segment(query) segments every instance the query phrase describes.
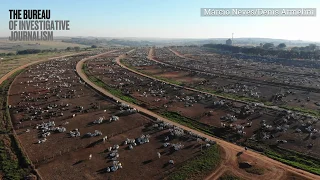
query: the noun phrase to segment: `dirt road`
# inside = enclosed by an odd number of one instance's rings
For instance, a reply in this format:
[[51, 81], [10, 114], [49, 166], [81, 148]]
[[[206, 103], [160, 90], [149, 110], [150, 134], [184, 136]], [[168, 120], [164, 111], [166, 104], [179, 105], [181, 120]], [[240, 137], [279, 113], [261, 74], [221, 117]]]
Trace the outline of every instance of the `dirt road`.
[[[220, 168], [219, 168], [207, 178], [212, 179], [216, 179], [225, 171], [229, 169], [237, 175], [246, 179], [264, 179], [268, 180], [273, 179], [282, 179], [286, 176], [286, 172], [291, 172], [295, 174], [299, 175], [307, 179], [320, 179], [320, 176], [315, 175], [311, 173], [298, 169], [292, 167], [284, 164], [260, 154], [252, 151], [245, 151], [244, 153], [253, 159], [253, 161], [257, 161], [259, 164], [263, 164], [264, 167], [268, 167], [268, 169], [264, 175], [255, 175], [247, 173], [243, 170], [238, 168], [238, 163], [236, 158], [238, 153], [244, 151], [244, 148], [217, 138], [210, 136], [187, 127], [171, 121], [167, 119], [137, 105], [130, 103], [124, 101], [114, 96], [106, 90], [96, 85], [88, 79], [86, 75], [82, 71], [82, 67], [84, 62], [98, 56], [94, 56], [82, 60], [77, 63], [76, 70], [78, 74], [82, 79], [84, 81], [93, 88], [105, 95], [114, 98], [120, 102], [125, 103], [138, 110], [142, 112], [150, 115], [154, 117], [162, 120], [184, 129], [200, 135], [206, 138], [216, 141], [218, 145], [222, 147], [226, 154]], [[154, 78], [130, 69], [125, 66], [119, 60], [127, 56], [121, 54], [115, 61], [123, 68], [125, 68], [139, 75], [149, 78], [154, 79]]]
[[183, 58], [192, 60], [196, 60], [196, 59], [188, 57], [185, 56], [174, 50], [170, 48], [168, 48], [169, 50], [177, 56]]

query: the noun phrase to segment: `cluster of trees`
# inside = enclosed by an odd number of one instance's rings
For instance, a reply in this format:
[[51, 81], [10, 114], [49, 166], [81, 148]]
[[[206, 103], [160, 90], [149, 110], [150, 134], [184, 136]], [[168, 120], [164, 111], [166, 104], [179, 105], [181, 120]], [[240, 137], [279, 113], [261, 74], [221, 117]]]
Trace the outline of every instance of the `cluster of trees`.
[[171, 45], [173, 46], [169, 46], [169, 48], [175, 48], [178, 47], [176, 48], [181, 47], [200, 47], [197, 45]]
[[15, 53], [18, 55], [27, 54], [34, 54], [41, 53], [41, 50], [39, 49], [27, 49], [25, 50], [19, 50]]
[[[272, 43], [266, 43], [264, 44], [260, 43], [260, 47], [264, 48], [265, 49], [282, 49], [282, 50], [286, 48], [287, 47], [285, 43], [281, 43], [276, 46]], [[311, 52], [316, 50], [317, 48], [316, 44], [309, 44], [308, 46], [302, 47], [295, 47], [291, 48], [291, 50], [294, 49], [292, 50], [299, 51], [311, 51]]]
[[84, 38], [72, 38], [70, 39], [62, 40], [62, 42], [71, 43], [81, 44], [85, 45], [100, 44], [104, 43], [106, 41], [102, 39], [92, 38], [94, 39]]
[[[69, 51], [79, 51], [82, 49], [78, 46], [74, 47], [68, 47], [64, 50]], [[98, 48], [98, 46], [94, 45], [92, 45], [91, 48]], [[89, 49], [89, 47], [87, 48], [82, 48], [85, 50]]]
[[[33, 54], [44, 53], [48, 52], [52, 52], [65, 51], [63, 50], [59, 50], [56, 48], [52, 49], [46, 49], [42, 50], [38, 49], [29, 49], [21, 50], [17, 50], [16, 53], [11, 52], [7, 53], [0, 53], [0, 56], [9, 56], [16, 55]], [[81, 49], [81, 48], [77, 46], [75, 47], [68, 47], [64, 50], [67, 51], [80, 51]], [[93, 45], [92, 44], [91, 48], [96, 48], [99, 46]], [[89, 48], [85, 48], [85, 50], [87, 49]]]
[[295, 47], [290, 50], [282, 50], [287, 46], [283, 43], [278, 44], [278, 48], [274, 48], [274, 44], [270, 43], [265, 43], [267, 44], [260, 44], [260, 47], [248, 47], [232, 46], [221, 44], [206, 44], [202, 46], [206, 47], [213, 48], [219, 51], [225, 51], [235, 53], [241, 53], [250, 55], [265, 56], [269, 56], [281, 58], [292, 59], [314, 59], [319, 60], [320, 58], [320, 50], [316, 50], [316, 45], [312, 44], [308, 46], [304, 47]]
[[16, 54], [11, 52], [9, 53], [0, 53], [0, 57], [7, 56], [11, 56]]
[[276, 46], [272, 43], [266, 43], [264, 44], [260, 43], [260, 47], [264, 48], [265, 49], [275, 49], [275, 48], [279, 49], [283, 49], [287, 47], [285, 43], [281, 43], [277, 45], [279, 46], [275, 47]]
[[12, 53], [12, 55], [17, 55], [32, 54], [44, 53], [49, 52], [56, 52], [61, 51], [56, 48], [53, 49], [42, 49], [44, 50], [36, 49], [30, 49], [20, 50], [16, 51], [16, 54]]
[[68, 47], [64, 50], [69, 51], [74, 51], [72, 50], [76, 51], [79, 51], [80, 49], [80, 47], [78, 46], [74, 47]]

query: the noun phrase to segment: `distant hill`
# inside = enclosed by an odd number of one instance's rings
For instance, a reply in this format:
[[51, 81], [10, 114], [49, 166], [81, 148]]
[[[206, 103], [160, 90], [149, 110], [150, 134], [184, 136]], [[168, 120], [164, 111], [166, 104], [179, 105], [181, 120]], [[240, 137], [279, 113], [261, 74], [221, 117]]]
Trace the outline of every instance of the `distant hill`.
[[[206, 39], [186, 38], [150, 38], [128, 37], [121, 37], [117, 38], [111, 37], [92, 37], [94, 36], [82, 37], [83, 36], [71, 37], [61, 36], [59, 37], [55, 37], [55, 42], [61, 42], [61, 44], [65, 43], [65, 45], [74, 46], [77, 44], [87, 46], [95, 45], [100, 46], [160, 46], [183, 45], [193, 45], [214, 44], [224, 44], [228, 38], [210, 38]], [[234, 38], [234, 42], [233, 44], [241, 46], [256, 46], [262, 43], [273, 43], [276, 45], [284, 42], [287, 46], [306, 46], [312, 43], [316, 44], [320, 47], [320, 42], [316, 42], [297, 40], [274, 39], [268, 38]], [[14, 42], [8, 42], [6, 38], [0, 38], [0, 41], [10, 43]], [[53, 43], [47, 42], [48, 45]]]

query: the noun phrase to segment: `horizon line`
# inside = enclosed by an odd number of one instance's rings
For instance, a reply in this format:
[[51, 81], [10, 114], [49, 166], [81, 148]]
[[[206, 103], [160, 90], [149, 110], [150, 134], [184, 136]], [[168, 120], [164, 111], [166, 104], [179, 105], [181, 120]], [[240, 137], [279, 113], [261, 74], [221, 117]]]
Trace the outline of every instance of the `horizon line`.
[[[65, 36], [61, 35], [63, 36], [55, 36], [54, 39], [55, 41], [55, 38], [63, 38], [61, 37], [68, 38], [80, 38], [78, 37], [85, 38], [104, 38], [123, 39], [129, 38], [142, 39], [164, 39], [171, 40], [169, 39], [178, 40], [201, 40], [220, 39], [232, 39], [229, 37], [217, 37], [203, 38], [185, 37], [135, 37], [115, 36], [117, 37], [109, 36], [82, 36], [84, 35], [78, 36]], [[275, 40], [294, 41], [298, 41], [311, 42], [320, 43], [320, 41], [309, 40], [299, 39], [281, 39], [277, 38], [259, 37], [240, 37], [234, 38], [233, 36], [233, 39], [266, 39]], [[8, 41], [8, 37], [6, 36], [0, 36], [0, 39], [7, 39]]]

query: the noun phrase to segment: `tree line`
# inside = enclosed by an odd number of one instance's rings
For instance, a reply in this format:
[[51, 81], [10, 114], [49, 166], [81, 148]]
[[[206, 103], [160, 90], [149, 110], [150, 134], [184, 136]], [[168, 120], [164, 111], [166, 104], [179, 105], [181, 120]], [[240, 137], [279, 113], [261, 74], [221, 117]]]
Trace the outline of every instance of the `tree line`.
[[267, 44], [262, 44], [261, 43], [259, 47], [247, 47], [233, 46], [221, 44], [207, 44], [203, 45], [204, 47], [213, 48], [220, 51], [225, 51], [233, 53], [241, 53], [250, 55], [265, 56], [269, 56], [281, 58], [292, 59], [311, 59], [320, 60], [320, 50], [317, 50], [317, 46], [315, 44], [311, 44], [305, 47], [294, 47], [289, 50], [285, 50], [286, 45], [283, 43], [279, 44], [276, 48], [272, 43], [265, 43]]
[[0, 53], [0, 56], [10, 56], [17, 55], [34, 54], [42, 53], [53, 52], [70, 51], [74, 51], [87, 50], [91, 48], [98, 48], [98, 46], [94, 45], [93, 45], [90, 47], [81, 49], [79, 46], [73, 47], [68, 47], [65, 49], [56, 49], [58, 48], [50, 49], [43, 49], [45, 50], [37, 49], [29, 49], [21, 50], [17, 50], [16, 53], [12, 52], [6, 53]]

